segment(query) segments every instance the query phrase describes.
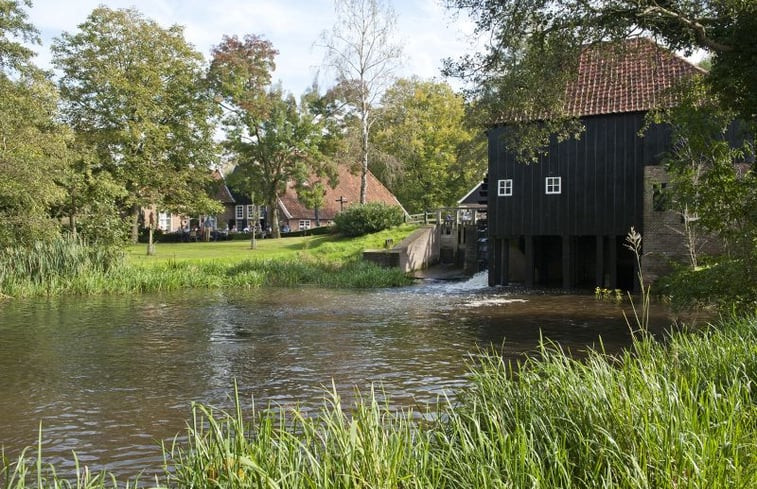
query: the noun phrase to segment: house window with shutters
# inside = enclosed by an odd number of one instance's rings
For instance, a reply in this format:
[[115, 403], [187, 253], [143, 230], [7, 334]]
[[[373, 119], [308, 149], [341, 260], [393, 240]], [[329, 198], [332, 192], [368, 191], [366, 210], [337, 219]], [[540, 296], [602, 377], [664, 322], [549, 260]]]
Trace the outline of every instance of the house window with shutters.
[[546, 194], [550, 195], [557, 194], [561, 194], [561, 177], [546, 177]]

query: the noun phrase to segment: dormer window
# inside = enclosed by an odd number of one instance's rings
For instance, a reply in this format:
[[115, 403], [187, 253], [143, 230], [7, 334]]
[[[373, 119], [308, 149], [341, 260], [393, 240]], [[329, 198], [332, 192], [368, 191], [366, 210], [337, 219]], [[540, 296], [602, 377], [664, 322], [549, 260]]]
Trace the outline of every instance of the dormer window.
[[498, 191], [497, 196], [512, 196], [513, 186], [513, 179], [502, 179], [498, 181]]
[[561, 177], [546, 177], [546, 181], [545, 190], [547, 195], [561, 194]]

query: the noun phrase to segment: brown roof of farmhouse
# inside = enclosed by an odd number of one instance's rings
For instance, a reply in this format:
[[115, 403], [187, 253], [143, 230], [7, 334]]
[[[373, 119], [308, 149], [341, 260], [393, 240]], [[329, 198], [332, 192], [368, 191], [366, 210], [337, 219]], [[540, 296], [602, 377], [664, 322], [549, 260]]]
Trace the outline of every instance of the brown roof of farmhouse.
[[669, 90], [677, 83], [696, 74], [704, 74], [703, 70], [647, 38], [635, 38], [624, 42], [621, 46], [605, 44], [588, 47], [583, 50], [579, 59], [578, 77], [566, 87], [565, 109], [568, 115], [575, 117], [628, 112], [645, 111], [662, 106], [668, 106], [675, 101], [670, 98]]
[[[340, 211], [340, 204], [337, 200], [343, 197], [345, 201], [344, 209], [359, 202], [360, 192], [360, 175], [352, 173], [347, 166], [340, 165], [338, 169], [338, 184], [332, 190], [325, 181], [324, 209], [319, 209], [319, 219], [330, 220]], [[289, 182], [285, 194], [279, 198], [279, 203], [282, 210], [287, 219], [315, 219], [314, 210], [306, 208], [299, 200], [293, 182]], [[366, 202], [379, 202], [391, 205], [402, 206], [396, 198], [370, 171], [367, 175]]]

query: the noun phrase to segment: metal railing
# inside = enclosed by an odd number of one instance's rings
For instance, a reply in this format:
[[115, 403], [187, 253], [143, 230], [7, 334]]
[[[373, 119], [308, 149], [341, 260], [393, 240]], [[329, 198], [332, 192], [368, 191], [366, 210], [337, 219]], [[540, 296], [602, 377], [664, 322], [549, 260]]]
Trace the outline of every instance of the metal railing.
[[457, 225], [466, 224], [474, 224], [483, 219], [486, 219], [486, 209], [463, 207], [453, 207], [449, 208], [442, 208], [417, 214], [408, 214], [405, 222], [419, 224], [453, 224]]

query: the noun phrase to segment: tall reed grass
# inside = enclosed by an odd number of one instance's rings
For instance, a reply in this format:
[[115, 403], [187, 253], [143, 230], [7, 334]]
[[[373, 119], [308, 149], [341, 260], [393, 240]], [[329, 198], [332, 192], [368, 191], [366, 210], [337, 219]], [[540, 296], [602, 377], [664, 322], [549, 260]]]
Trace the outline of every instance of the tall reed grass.
[[196, 405], [187, 445], [170, 450], [175, 465], [164, 483], [172, 487], [359, 488], [467, 488], [500, 487], [657, 488], [757, 488], [757, 345], [757, 318], [750, 317], [695, 333], [674, 333], [664, 345], [647, 336], [640, 336], [631, 349], [615, 358], [596, 351], [580, 362], [567, 356], [554, 345], [543, 345], [538, 356], [515, 368], [498, 355], [484, 355], [472, 371], [472, 385], [457, 402], [442, 405], [433, 422], [419, 423], [412, 412], [392, 410], [372, 392], [346, 411], [336, 394], [330, 393], [319, 416], [308, 416], [296, 409], [289, 413], [254, 413], [246, 418], [238, 401], [234, 412], [227, 413]]
[[[757, 314], [744, 319], [736, 319], [696, 332], [673, 333], [664, 344], [641, 334], [630, 349], [615, 357], [595, 351], [579, 362], [562, 353], [556, 345], [545, 344], [535, 357], [515, 366], [494, 354], [483, 354], [471, 371], [471, 386], [454, 402], [441, 402], [437, 413], [416, 413], [392, 409], [382, 393], [370, 392], [347, 408], [333, 391], [326, 396], [320, 413], [275, 409], [245, 412], [235, 392], [236, 407], [228, 412], [194, 404], [186, 442], [165, 447], [165, 475], [158, 481], [161, 486], [176, 488], [623, 488], [636, 489], [757, 488]], [[34, 469], [19, 475], [18, 467], [31, 462], [23, 459], [0, 470], [0, 488], [21, 489], [28, 487], [60, 487], [52, 478], [38, 484]], [[104, 487], [106, 476], [93, 485], [75, 485], [84, 489]]]
[[292, 287], [302, 285], [309, 285], [333, 288], [357, 288], [390, 287], [410, 284], [413, 280], [398, 269], [387, 269], [360, 260], [332, 261], [307, 258], [274, 259], [169, 261], [149, 266], [132, 265], [118, 260], [111, 251], [87, 247], [78, 243], [60, 244], [40, 245], [29, 253], [13, 250], [4, 250], [0, 256], [0, 295], [15, 297], [138, 293], [171, 291], [194, 288], [255, 288], [263, 286]]
[[123, 252], [119, 248], [110, 246], [90, 246], [78, 238], [67, 236], [60, 236], [50, 240], [35, 242], [31, 247], [9, 247], [0, 249], [0, 295], [14, 296], [25, 295], [33, 291], [33, 295], [49, 295], [71, 283], [91, 277], [107, 275], [123, 264]]

